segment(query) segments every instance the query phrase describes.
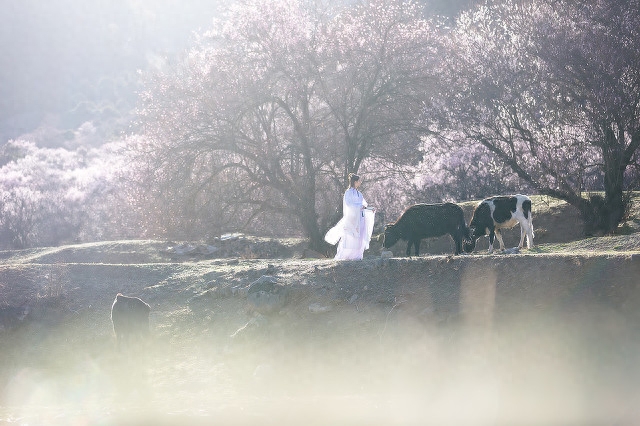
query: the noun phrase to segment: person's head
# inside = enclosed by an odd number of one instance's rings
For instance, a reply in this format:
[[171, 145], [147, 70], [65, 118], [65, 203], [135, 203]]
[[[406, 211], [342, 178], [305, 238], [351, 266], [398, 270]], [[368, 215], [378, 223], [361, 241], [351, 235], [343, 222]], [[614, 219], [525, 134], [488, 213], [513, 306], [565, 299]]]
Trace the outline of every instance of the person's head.
[[360, 176], [354, 173], [350, 173], [349, 176], [349, 186], [352, 188], [356, 188], [360, 185], [361, 179], [360, 181]]

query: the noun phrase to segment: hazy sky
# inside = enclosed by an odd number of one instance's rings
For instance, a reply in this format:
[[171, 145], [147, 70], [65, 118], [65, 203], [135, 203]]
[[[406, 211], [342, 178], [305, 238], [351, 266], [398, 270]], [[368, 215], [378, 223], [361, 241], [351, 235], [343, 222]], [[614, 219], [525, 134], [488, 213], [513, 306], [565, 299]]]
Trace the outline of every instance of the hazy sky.
[[116, 103], [123, 94], [122, 86], [130, 84], [137, 68], [143, 68], [158, 55], [174, 54], [188, 46], [193, 31], [208, 28], [223, 0], [0, 0], [2, 11], [0, 17], [0, 143], [30, 131], [47, 117], [62, 115], [63, 125], [72, 126], [82, 124], [72, 122], [83, 117], [66, 114], [80, 103]]

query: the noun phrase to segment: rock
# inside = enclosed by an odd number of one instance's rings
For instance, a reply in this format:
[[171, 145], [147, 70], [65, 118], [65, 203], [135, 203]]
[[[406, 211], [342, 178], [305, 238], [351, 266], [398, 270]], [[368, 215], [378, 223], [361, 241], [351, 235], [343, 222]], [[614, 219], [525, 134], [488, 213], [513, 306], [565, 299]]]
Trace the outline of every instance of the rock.
[[216, 241], [235, 241], [239, 239], [244, 235], [240, 233], [230, 233], [228, 234], [224, 234], [219, 237], [215, 238]]
[[393, 256], [393, 252], [391, 251], [382, 251], [381, 253], [381, 257], [384, 258], [392, 258]]
[[242, 286], [243, 285], [239, 285], [231, 287], [231, 295], [234, 296], [247, 297], [248, 293], [248, 287]]
[[261, 291], [272, 292], [278, 281], [276, 277], [269, 275], [262, 275], [260, 278], [250, 284], [248, 292], [250, 293], [255, 292]]
[[332, 307], [327, 305], [322, 305], [318, 303], [314, 303], [309, 305], [309, 311], [312, 313], [324, 313], [328, 312], [332, 310]]
[[209, 256], [213, 254], [219, 250], [219, 248], [215, 246], [202, 244], [196, 245], [186, 243], [178, 245], [170, 245], [163, 251], [167, 254], [172, 254], [180, 256], [197, 256], [195, 255]]
[[287, 303], [287, 292], [285, 287], [277, 283], [277, 278], [267, 275], [263, 275], [249, 286], [247, 293], [247, 300], [251, 309], [262, 314], [267, 314], [275, 312], [281, 309]]

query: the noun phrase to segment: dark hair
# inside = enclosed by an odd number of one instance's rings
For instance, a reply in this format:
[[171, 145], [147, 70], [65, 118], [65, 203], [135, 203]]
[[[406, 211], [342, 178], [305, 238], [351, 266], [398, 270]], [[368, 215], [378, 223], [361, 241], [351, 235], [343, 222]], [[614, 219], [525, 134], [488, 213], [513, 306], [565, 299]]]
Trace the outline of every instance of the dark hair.
[[349, 179], [349, 187], [353, 187], [356, 181], [360, 180], [360, 176], [354, 173], [351, 173], [348, 175]]

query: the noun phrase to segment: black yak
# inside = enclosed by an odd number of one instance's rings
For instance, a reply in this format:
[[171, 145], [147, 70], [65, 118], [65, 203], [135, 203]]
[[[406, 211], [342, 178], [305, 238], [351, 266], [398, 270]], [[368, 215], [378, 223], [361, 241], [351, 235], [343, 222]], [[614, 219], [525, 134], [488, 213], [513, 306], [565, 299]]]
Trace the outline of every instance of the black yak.
[[149, 322], [150, 306], [139, 298], [125, 296], [120, 293], [118, 293], [112, 305], [111, 312], [111, 318], [116, 339], [118, 350], [125, 344], [129, 346], [135, 339], [142, 338], [146, 338], [150, 332]]
[[410, 257], [411, 247], [415, 246], [415, 256], [419, 255], [421, 239], [425, 238], [438, 237], [449, 234], [455, 242], [455, 255], [462, 253], [462, 242], [469, 239], [469, 231], [466, 225], [462, 208], [454, 203], [445, 203], [441, 204], [418, 204], [411, 206], [405, 210], [396, 222], [386, 225], [384, 230], [383, 243], [383, 248], [390, 248], [399, 240], [408, 240], [406, 255]]

